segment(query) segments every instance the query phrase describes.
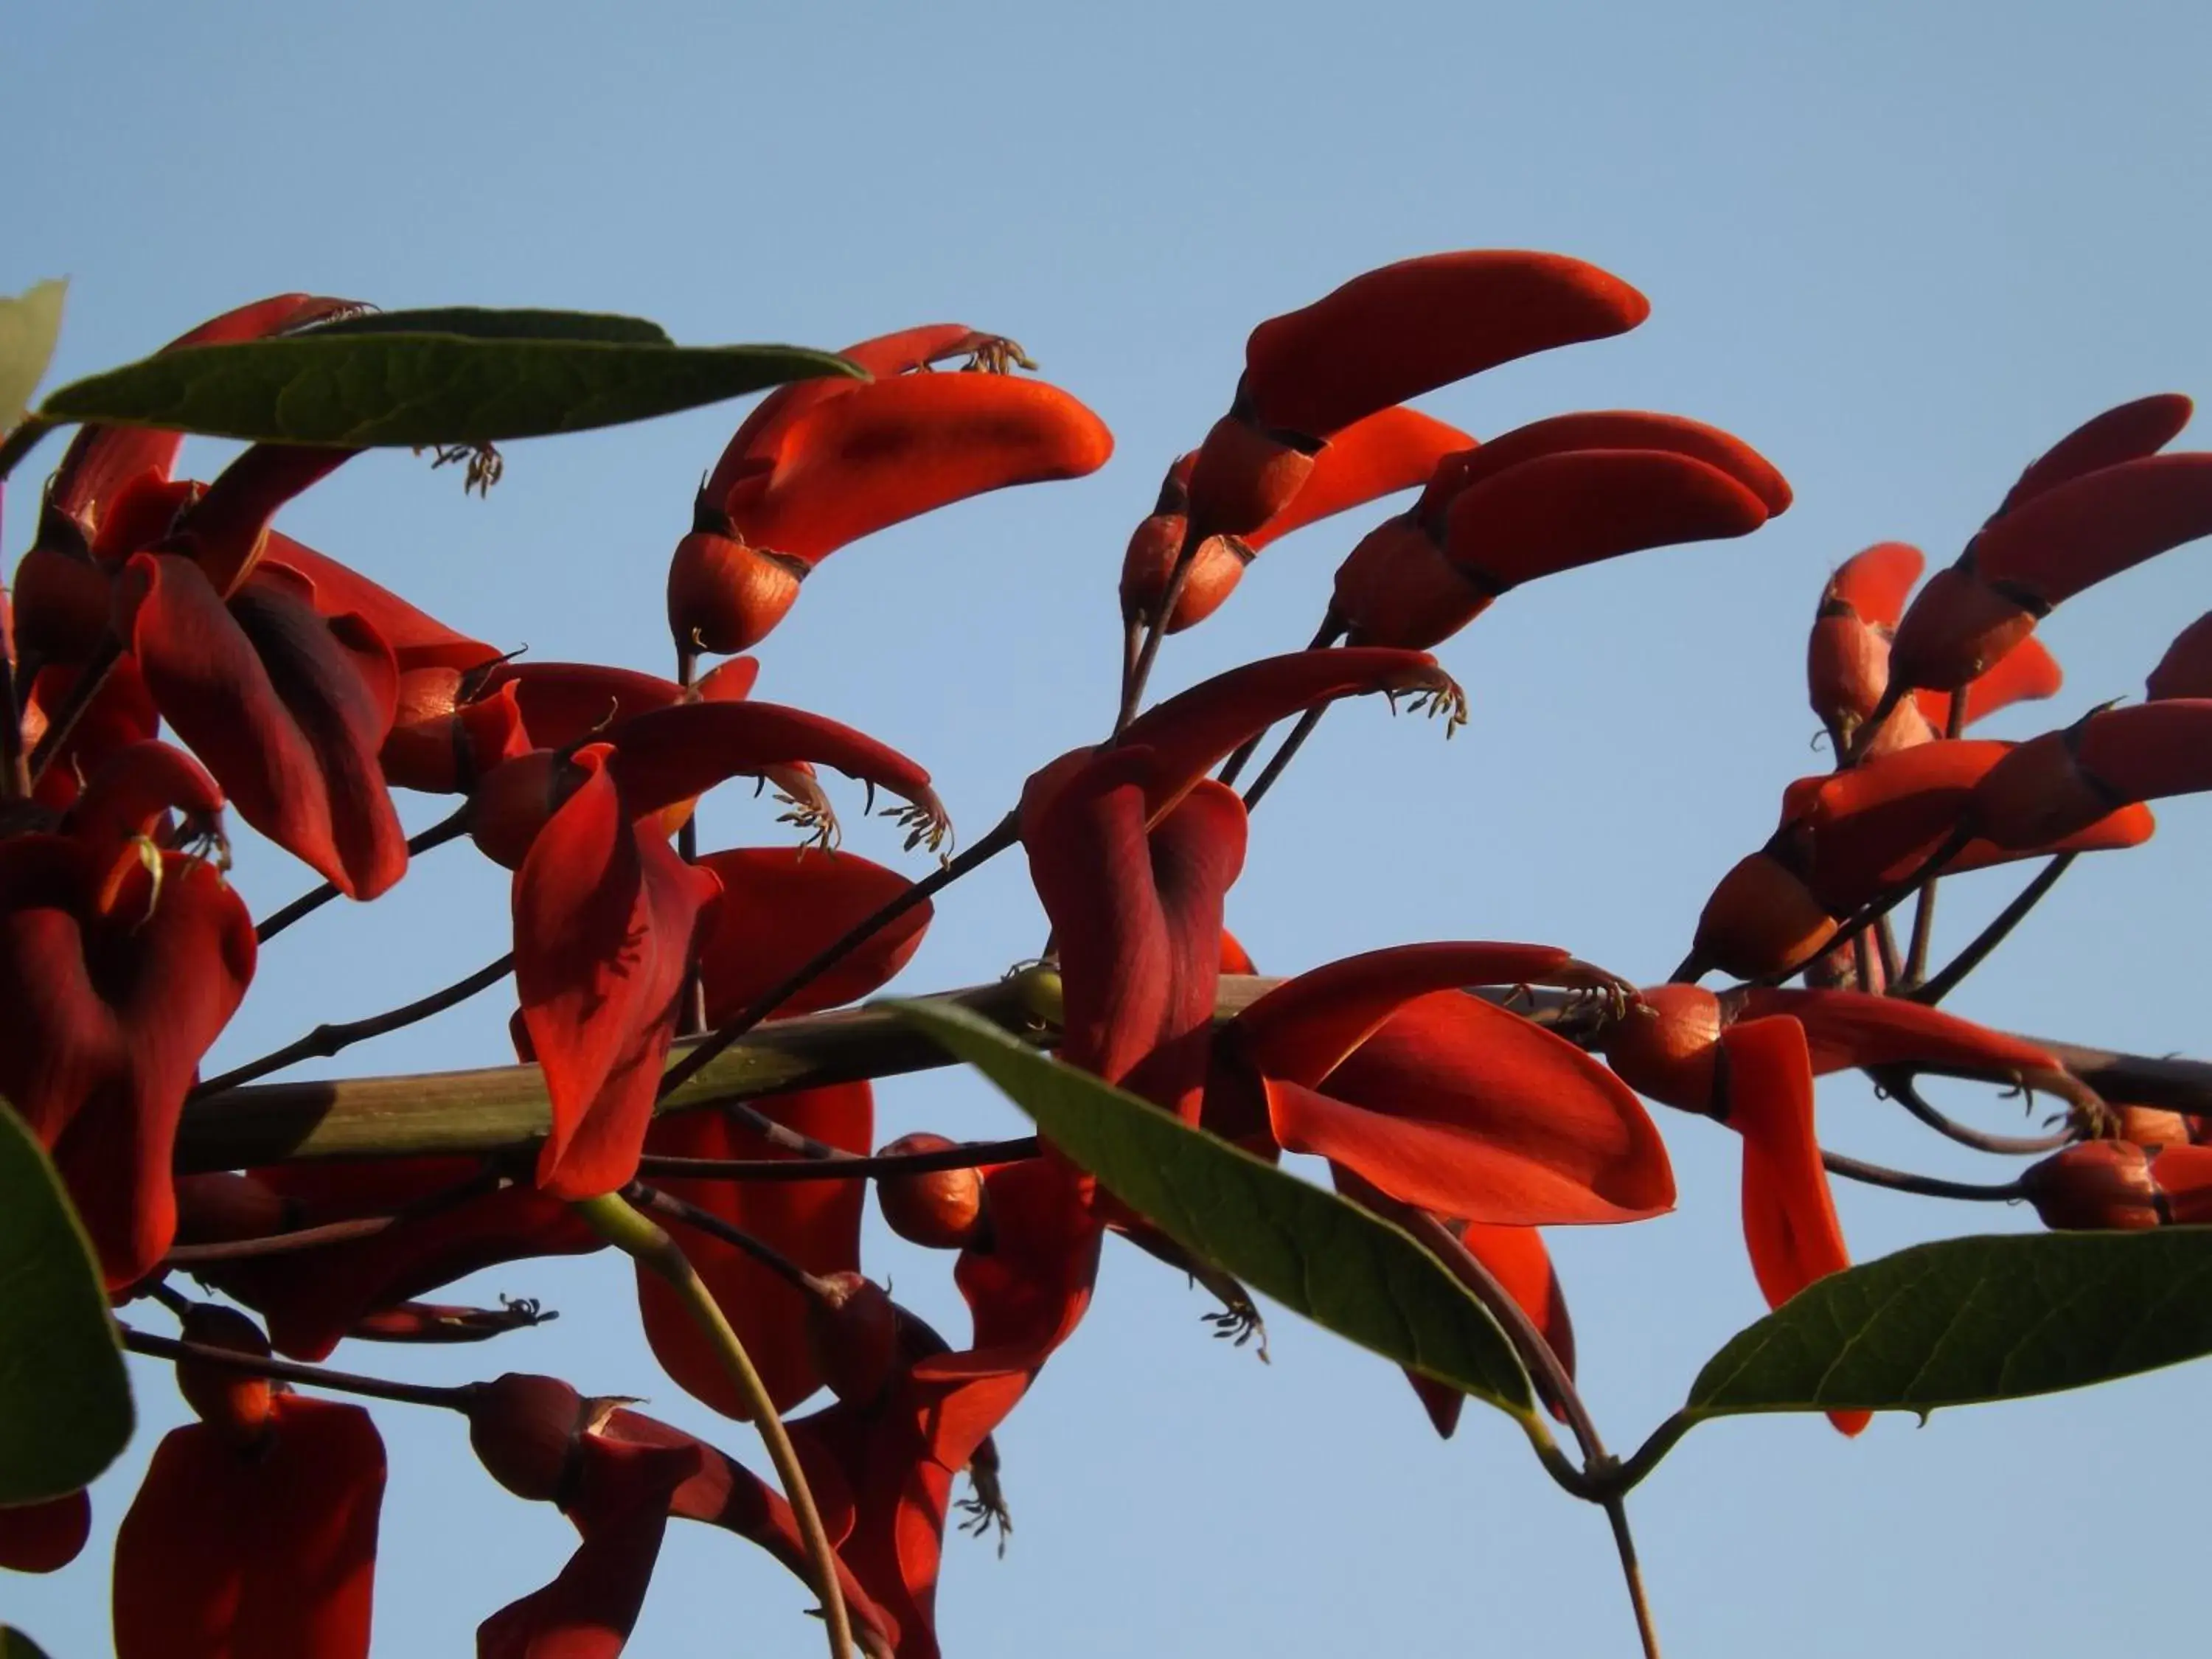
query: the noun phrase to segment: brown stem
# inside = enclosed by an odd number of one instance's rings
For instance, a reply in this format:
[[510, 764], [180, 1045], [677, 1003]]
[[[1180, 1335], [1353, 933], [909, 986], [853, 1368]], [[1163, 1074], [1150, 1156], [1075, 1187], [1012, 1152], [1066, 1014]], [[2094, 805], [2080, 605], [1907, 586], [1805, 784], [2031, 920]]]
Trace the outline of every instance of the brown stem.
[[[1908, 990], [1925, 980], [1932, 939], [1939, 876], [1933, 873], [1918, 887], [1909, 948], [1901, 983]], [[1963, 687], [1952, 696], [1947, 715], [1945, 738], [1954, 741], [1960, 738], [1964, 728], [1966, 702], [1966, 691]], [[1899, 982], [1892, 981], [1893, 991]]]
[[2079, 855], [2069, 852], [2054, 856], [2034, 878], [1940, 973], [1909, 990], [1910, 1000], [1929, 1006], [1936, 1005], [1987, 958], [2051, 890]]
[[1305, 712], [1243, 798], [1247, 812], [1255, 809], [1316, 727], [1330, 706], [1321, 702]]
[[[1254, 735], [1231, 755], [1217, 775], [1217, 781], [1225, 785], [1232, 785], [1265, 739], [1267, 732], [1263, 731]], [[1329, 648], [1347, 631], [1332, 608], [1325, 613], [1322, 624], [1308, 647], [1308, 650]]]
[[2015, 1200], [2023, 1196], [2018, 1182], [1988, 1184], [1962, 1182], [1900, 1171], [1824, 1150], [1821, 1158], [1828, 1172], [1867, 1184], [1921, 1195], [1969, 1201], [2006, 1202]]
[[1117, 739], [1135, 717], [1162, 642], [1195, 561], [1195, 553], [1205, 539], [1197, 534], [1195, 522], [1186, 519], [1185, 532], [1156, 613], [1144, 620], [1144, 637], [1133, 659], [1127, 658], [1120, 703], [1112, 736]]
[[380, 1378], [163, 1337], [118, 1322], [122, 1345], [127, 1351], [172, 1361], [185, 1360], [320, 1389], [394, 1401], [465, 1412], [477, 1384], [444, 1387]]
[[818, 1297], [827, 1292], [825, 1283], [767, 1243], [706, 1209], [643, 1182], [634, 1182], [623, 1190], [623, 1200], [641, 1212], [663, 1217], [714, 1237], [748, 1255], [798, 1291]]
[[1978, 1151], [2002, 1156], [2039, 1156], [2057, 1151], [2080, 1138], [2072, 1131], [2038, 1137], [2005, 1136], [1977, 1130], [1954, 1120], [1930, 1103], [1917, 1091], [1914, 1073], [1909, 1067], [1868, 1067], [1868, 1075], [1913, 1116], [1948, 1139]]
[[738, 1040], [805, 987], [838, 964], [890, 922], [1018, 842], [1019, 818], [1012, 811], [982, 839], [860, 921], [730, 1020], [689, 1050], [669, 1068], [659, 1084], [659, 1098], [666, 1100]]
[[1645, 1659], [1661, 1659], [1659, 1642], [1621, 1494], [1614, 1492], [1602, 1501], [1611, 1526]]
[[309, 1058], [331, 1058], [356, 1042], [390, 1033], [434, 1016], [498, 983], [513, 971], [514, 958], [510, 951], [459, 981], [407, 1005], [354, 1022], [320, 1025], [292, 1043], [196, 1086], [187, 1096], [188, 1102], [224, 1092]]
[[[257, 944], [263, 944], [342, 895], [335, 884], [326, 882], [278, 909], [256, 927]], [[410, 859], [466, 834], [470, 825], [470, 805], [465, 803], [453, 813], [406, 841], [406, 851]]]
[[[679, 1038], [702, 1035], [708, 1028], [706, 994], [699, 963], [695, 957], [687, 969], [678, 1005], [680, 1012], [676, 1033]], [[699, 652], [695, 644], [680, 641], [676, 647], [677, 682], [688, 698], [695, 681]], [[698, 858], [698, 832], [696, 804], [678, 830], [677, 847], [678, 856], [687, 864], [696, 864]]]
[[376, 1236], [400, 1224], [441, 1213], [469, 1200], [498, 1189], [506, 1178], [489, 1170], [385, 1214], [355, 1218], [254, 1237], [173, 1245], [162, 1261], [165, 1267], [189, 1269], [198, 1265], [293, 1253]]
[[1033, 1135], [1002, 1140], [968, 1142], [927, 1152], [863, 1157], [825, 1146], [830, 1156], [780, 1159], [719, 1159], [647, 1154], [640, 1159], [639, 1174], [647, 1176], [777, 1182], [855, 1180], [978, 1167], [991, 1164], [1019, 1161], [1039, 1155], [1041, 1142]]

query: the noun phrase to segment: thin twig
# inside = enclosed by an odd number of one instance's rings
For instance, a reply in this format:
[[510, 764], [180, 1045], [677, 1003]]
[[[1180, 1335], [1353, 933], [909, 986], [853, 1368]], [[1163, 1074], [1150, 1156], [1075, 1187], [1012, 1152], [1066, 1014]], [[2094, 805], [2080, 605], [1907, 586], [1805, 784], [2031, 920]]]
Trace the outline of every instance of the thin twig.
[[1117, 738], [1135, 717], [1163, 640], [1195, 561], [1195, 555], [1204, 538], [1197, 535], [1195, 521], [1187, 519], [1184, 533], [1161, 599], [1155, 611], [1144, 620], [1144, 636], [1133, 659], [1125, 658], [1127, 665], [1113, 735]]
[[118, 1322], [123, 1347], [131, 1352], [173, 1361], [189, 1360], [242, 1373], [374, 1398], [465, 1412], [477, 1384], [450, 1387], [398, 1382], [297, 1363], [268, 1356], [258, 1356], [147, 1333]]
[[1606, 1478], [1607, 1486], [1613, 1492], [1625, 1494], [1644, 1480], [1698, 1419], [1680, 1410], [1660, 1424], [1631, 1456], [1617, 1464]]
[[678, 1059], [662, 1077], [657, 1098], [666, 1098], [800, 990], [844, 960], [890, 922], [1018, 842], [1018, 817], [1011, 812], [982, 839], [860, 921]]
[[1922, 1195], [1970, 1201], [2010, 1202], [2024, 1196], [2017, 1182], [1996, 1184], [1969, 1183], [1900, 1171], [1824, 1150], [1821, 1154], [1824, 1165], [1830, 1173], [1868, 1184]]
[[2072, 1130], [2045, 1136], [2027, 1137], [2000, 1135], [1978, 1130], [1957, 1121], [1929, 1103], [1917, 1091], [1915, 1075], [1909, 1067], [1867, 1067], [1868, 1077], [1915, 1117], [1948, 1139], [1980, 1152], [2002, 1156], [2039, 1156], [2057, 1151], [2080, 1139]]
[[813, 1294], [827, 1290], [823, 1281], [770, 1244], [709, 1211], [646, 1183], [634, 1181], [623, 1190], [623, 1200], [642, 1212], [665, 1218], [707, 1234], [753, 1258], [793, 1288]]
[[323, 1024], [287, 1046], [195, 1086], [186, 1097], [188, 1102], [231, 1090], [310, 1058], [331, 1058], [355, 1043], [400, 1030], [449, 1009], [501, 981], [513, 971], [515, 958], [510, 951], [462, 979], [416, 1000], [378, 1015], [348, 1023]]
[[1613, 1535], [1645, 1659], [1661, 1659], [1660, 1646], [1622, 1497], [1616, 1492], [1602, 1500]]
[[[1919, 888], [1916, 902], [1910, 945], [1900, 985], [1907, 990], [1925, 980], [1931, 945], [1940, 874], [1930, 874]], [[1948, 709], [1944, 736], [1946, 740], [1957, 741], [1964, 729], [1967, 696], [1966, 687], [1954, 693]], [[1890, 989], [1896, 992], [1900, 981], [1892, 980]]]
[[863, 1157], [823, 1146], [832, 1156], [776, 1159], [702, 1158], [647, 1153], [640, 1159], [638, 1173], [643, 1176], [774, 1182], [857, 1180], [980, 1167], [986, 1164], [1019, 1161], [1039, 1155], [1040, 1139], [1032, 1135], [1001, 1140], [967, 1142], [926, 1152]]
[[162, 1261], [165, 1267], [189, 1269], [202, 1264], [258, 1258], [315, 1249], [377, 1236], [395, 1225], [434, 1216], [507, 1184], [507, 1178], [493, 1170], [487, 1170], [387, 1213], [349, 1218], [253, 1237], [173, 1245]]
[[572, 1205], [571, 1208], [611, 1243], [671, 1284], [716, 1352], [765, 1443], [805, 1546], [814, 1589], [822, 1604], [830, 1659], [849, 1659], [853, 1638], [835, 1553], [794, 1449], [770, 1396], [738, 1336], [681, 1249], [664, 1230], [612, 1193]]
[[2051, 890], [2079, 855], [2070, 852], [2054, 856], [2026, 887], [1941, 972], [1908, 991], [1911, 1000], [1929, 1006], [1937, 1005], [1990, 955]]
[[[257, 944], [266, 944], [270, 939], [342, 895], [335, 884], [326, 882], [274, 912], [256, 927]], [[465, 802], [461, 808], [406, 841], [406, 850], [410, 859], [465, 835], [470, 827], [470, 805]]]
[[1330, 705], [1325, 702], [1307, 709], [1243, 798], [1247, 812], [1255, 809], [1317, 726]]
[[[1217, 775], [1217, 781], [1225, 785], [1232, 785], [1266, 738], [1267, 731], [1254, 735], [1231, 755]], [[1332, 647], [1346, 631], [1346, 627], [1331, 608], [1324, 616], [1322, 624], [1306, 649], [1311, 650]]]

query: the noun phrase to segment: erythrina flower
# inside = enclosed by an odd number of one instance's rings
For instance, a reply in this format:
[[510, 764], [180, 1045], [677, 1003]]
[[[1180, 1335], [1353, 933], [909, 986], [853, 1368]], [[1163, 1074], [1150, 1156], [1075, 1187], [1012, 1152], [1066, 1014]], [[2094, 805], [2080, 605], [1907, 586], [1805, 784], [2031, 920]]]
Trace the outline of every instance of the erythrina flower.
[[1954, 689], [1986, 672], [2030, 634], [2041, 617], [2082, 589], [2212, 531], [2212, 453], [2158, 453], [2187, 422], [2190, 400], [2171, 393], [2120, 406], [2094, 418], [2033, 463], [1953, 566], [1932, 577], [1899, 622], [1890, 660], [1896, 688]]
[[[1164, 631], [1178, 633], [1212, 615], [1237, 584], [1249, 560], [1277, 539], [1326, 518], [1425, 483], [1443, 455], [1471, 447], [1474, 441], [1456, 428], [1410, 409], [1393, 406], [1365, 417], [1340, 430], [1322, 450], [1294, 496], [1262, 524], [1240, 536], [1210, 537], [1191, 552], [1182, 589]], [[1133, 626], [1155, 615], [1165, 599], [1188, 528], [1188, 485], [1198, 453], [1191, 451], [1170, 467], [1154, 510], [1133, 532], [1124, 561], [1119, 593], [1125, 625]]]
[[795, 603], [799, 582], [832, 551], [886, 527], [969, 497], [1012, 485], [1087, 476], [1111, 455], [1112, 436], [1090, 410], [1059, 388], [1000, 374], [910, 374], [944, 356], [969, 353], [1000, 364], [1020, 355], [1007, 341], [943, 325], [864, 343], [847, 354], [882, 377], [867, 382], [826, 381], [779, 390], [741, 428], [698, 496], [692, 532], [678, 544], [667, 584], [670, 624], [680, 650], [744, 651], [766, 635]]
[[2212, 699], [2170, 698], [2130, 707], [2100, 708], [2062, 731], [2049, 732], [2013, 749], [1982, 776], [1966, 805], [1960, 829], [2008, 849], [2033, 850], [2081, 833], [2109, 815], [2152, 799], [2212, 789]]
[[[194, 1270], [203, 1280], [264, 1315], [274, 1347], [295, 1359], [319, 1361], [370, 1316], [489, 1267], [533, 1257], [589, 1253], [605, 1247], [603, 1240], [562, 1203], [527, 1185], [491, 1186], [474, 1159], [423, 1158], [352, 1164], [295, 1164], [254, 1172], [250, 1192], [224, 1191], [219, 1201], [234, 1214], [241, 1208], [264, 1219], [258, 1233], [390, 1214], [400, 1218], [369, 1237], [327, 1243], [315, 1249], [205, 1263]], [[213, 1176], [181, 1177], [180, 1199], [187, 1218], [198, 1208], [196, 1190]]]
[[1701, 912], [1691, 957], [1677, 976], [1693, 979], [1712, 966], [1747, 978], [1778, 973], [1818, 955], [1855, 911], [1916, 881], [1934, 855], [1950, 847], [1944, 869], [1960, 873], [2035, 855], [2129, 848], [2149, 839], [2155, 823], [2141, 804], [2108, 804], [2086, 824], [2045, 840], [2006, 846], [1977, 834], [1960, 842], [1978, 786], [2015, 751], [2013, 745], [1984, 739], [1933, 740], [1882, 754], [1842, 772], [1796, 781], [1785, 789], [1781, 824], [1761, 849], [1741, 860], [1720, 881]]
[[[1690, 986], [1669, 985], [1640, 992], [1637, 1006], [1607, 1030], [1603, 1052], [1617, 1073], [1648, 1098], [1716, 1118], [1737, 1131], [1744, 1144], [1742, 1219], [1754, 1273], [1770, 1305], [1778, 1307], [1811, 1282], [1850, 1263], [1814, 1133], [1813, 1078], [1851, 1067], [1900, 1065], [1927, 1072], [1993, 1079], [2057, 1093], [2086, 1116], [2102, 1117], [2102, 1103], [2051, 1054], [2032, 1043], [1978, 1027], [1933, 1007], [1847, 991], [1747, 990], [1720, 996]], [[1845, 1433], [1856, 1433], [1867, 1419], [1863, 1413], [1831, 1413]]]
[[120, 751], [89, 783], [60, 834], [21, 835], [0, 845], [0, 1087], [53, 1158], [93, 1237], [111, 1289], [125, 1287], [149, 1271], [166, 1251], [176, 1225], [171, 1158], [179, 1115], [198, 1062], [238, 1006], [255, 967], [252, 919], [212, 862], [158, 845], [150, 832], [168, 807], [182, 810], [190, 836], [208, 836], [222, 799], [205, 773], [177, 751], [149, 743]]
[[[1840, 566], [1825, 589], [1808, 642], [1808, 674], [1811, 700], [1839, 757], [1849, 752], [1858, 729], [1881, 705], [1887, 686], [1890, 643], [1911, 589], [1925, 562], [1918, 550], [1901, 543], [1882, 543], [1865, 550]], [[2030, 637], [1968, 685], [1961, 728], [2019, 702], [2055, 696], [2063, 680], [2058, 665], [2041, 642]], [[1952, 698], [1947, 691], [1920, 690], [1890, 714], [1865, 751], [1871, 756], [1928, 741], [1948, 727]]]
[[1555, 947], [1481, 943], [1402, 945], [1346, 959], [1288, 980], [1231, 1020], [1215, 1042], [1204, 1096], [1204, 1118], [1216, 1131], [1242, 1139], [1259, 1133], [1285, 1150], [1323, 1155], [1394, 1199], [1455, 1219], [1516, 1226], [1631, 1221], [1670, 1209], [1675, 1191], [1659, 1133], [1628, 1090], [1578, 1048], [1516, 1014], [1455, 988], [1474, 984], [1553, 983], [1611, 994], [1626, 988]]
[[367, 1659], [369, 1644], [378, 1520], [386, 1472], [383, 1445], [367, 1412], [355, 1406], [278, 1393], [265, 1399], [266, 1421], [247, 1439], [233, 1422], [205, 1421], [173, 1431], [162, 1440], [117, 1537], [114, 1565], [113, 1634], [118, 1659], [253, 1659], [281, 1654], [307, 1659]]
[[1792, 501], [1787, 482], [1757, 452], [1724, 431], [1680, 417], [1638, 411], [1593, 411], [1540, 421], [1440, 461], [1416, 506], [1370, 533], [1345, 561], [1337, 574], [1330, 614], [1355, 642], [1427, 649], [1451, 636], [1511, 587], [1532, 579], [1654, 547], [1750, 533]]
[[1373, 692], [1409, 695], [1458, 715], [1463, 707], [1458, 687], [1425, 655], [1407, 651], [1311, 651], [1261, 660], [1218, 677], [1159, 704], [1131, 724], [1116, 746], [1072, 751], [1033, 775], [1024, 789], [1019, 823], [1038, 893], [1058, 937], [1066, 1006], [1062, 1055], [1072, 1063], [1115, 1082], [1149, 1052], [1210, 1020], [1218, 977], [1223, 897], [1242, 865], [1245, 835], [1243, 807], [1232, 791], [1201, 780], [1215, 763], [1277, 720], [1340, 697]]
[[1199, 452], [1190, 484], [1191, 533], [1200, 538], [1254, 532], [1295, 499], [1326, 443], [1358, 421], [1423, 393], [1531, 353], [1624, 332], [1648, 315], [1649, 302], [1630, 285], [1593, 265], [1560, 255], [1514, 251], [1468, 251], [1415, 258], [1358, 276], [1313, 304], [1259, 324], [1247, 342], [1245, 368], [1229, 413], [1215, 424]]
[[2096, 1140], [2070, 1146], [2031, 1167], [2021, 1178], [2020, 1187], [2047, 1227], [2064, 1230], [2132, 1231], [2212, 1222], [2212, 1146], [2181, 1143], [2144, 1146], [2124, 1140]]

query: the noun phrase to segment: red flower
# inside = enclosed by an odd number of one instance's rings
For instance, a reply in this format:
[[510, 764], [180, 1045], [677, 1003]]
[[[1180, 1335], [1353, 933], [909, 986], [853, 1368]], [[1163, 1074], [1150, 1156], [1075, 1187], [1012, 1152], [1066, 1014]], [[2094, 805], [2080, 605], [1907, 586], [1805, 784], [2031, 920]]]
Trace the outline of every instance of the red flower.
[[279, 1654], [305, 1659], [367, 1659], [369, 1642], [378, 1518], [386, 1473], [383, 1445], [367, 1412], [355, 1406], [283, 1394], [266, 1398], [266, 1424], [249, 1443], [240, 1444], [233, 1425], [210, 1421], [179, 1428], [163, 1438], [117, 1537], [114, 1568], [114, 1633], [118, 1659], [252, 1659]]
[[2081, 590], [2212, 530], [2212, 453], [2158, 454], [2190, 418], [2190, 400], [2169, 393], [2108, 410], [2062, 441], [2031, 466], [1954, 565], [1929, 580], [1899, 624], [1892, 656], [1892, 673], [1899, 687], [1950, 690], [1984, 673], [2032, 632], [2041, 616]]
[[0, 1568], [27, 1573], [49, 1573], [68, 1565], [81, 1553], [88, 1536], [92, 1513], [87, 1492], [79, 1491], [58, 1498], [27, 1504], [0, 1506]]
[[1430, 391], [1536, 351], [1624, 332], [1648, 315], [1648, 301], [1627, 284], [1592, 265], [1564, 256], [1513, 251], [1468, 251], [1411, 258], [1357, 276], [1308, 307], [1261, 323], [1248, 339], [1245, 369], [1230, 412], [1207, 434], [1191, 479], [1191, 519], [1200, 537], [1253, 532], [1294, 500], [1326, 442], [1356, 422]]
[[1631, 1221], [1671, 1208], [1674, 1181], [1659, 1134], [1630, 1091], [1578, 1048], [1516, 1015], [1455, 988], [1471, 984], [1545, 982], [1604, 988], [1612, 982], [1554, 947], [1473, 943], [1405, 945], [1345, 959], [1285, 981], [1231, 1020], [1218, 1036], [1205, 1097], [1206, 1120], [1219, 1132], [1240, 1138], [1259, 1133], [1285, 1150], [1323, 1155], [1394, 1199], [1453, 1218], [1514, 1226]]
[[1007, 343], [950, 326], [893, 336], [853, 349], [857, 361], [878, 362], [886, 379], [786, 388], [771, 397], [738, 433], [697, 500], [693, 531], [677, 545], [669, 575], [668, 617], [679, 649], [744, 651], [766, 635], [795, 602], [799, 582], [832, 551], [895, 524], [966, 498], [1013, 485], [1085, 476], [1105, 464], [1112, 436], [1091, 411], [1058, 387], [997, 374], [934, 374], [902, 372], [957, 351], [997, 351]]
[[[1337, 433], [1316, 458], [1310, 471], [1291, 500], [1259, 526], [1241, 536], [1210, 537], [1194, 550], [1184, 587], [1164, 631], [1176, 634], [1204, 620], [1228, 598], [1250, 560], [1271, 543], [1312, 523], [1425, 482], [1443, 457], [1474, 443], [1465, 433], [1411, 409], [1394, 406], [1363, 418]], [[1198, 453], [1191, 451], [1175, 462], [1164, 482], [1154, 512], [1133, 532], [1125, 558], [1119, 595], [1125, 624], [1154, 615], [1163, 600], [1188, 531], [1188, 485]]]

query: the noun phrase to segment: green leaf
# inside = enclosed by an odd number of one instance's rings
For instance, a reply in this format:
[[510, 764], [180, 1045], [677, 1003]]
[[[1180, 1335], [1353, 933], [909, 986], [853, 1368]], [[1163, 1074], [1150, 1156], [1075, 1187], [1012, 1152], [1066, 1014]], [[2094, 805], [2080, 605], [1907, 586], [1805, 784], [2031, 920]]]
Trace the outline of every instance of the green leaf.
[[67, 284], [64, 280], [54, 279], [39, 283], [18, 296], [0, 299], [0, 434], [18, 424], [46, 370], [58, 336]]
[[1340, 1197], [1316, 1188], [1093, 1077], [1037, 1053], [977, 1014], [940, 1002], [891, 1001], [884, 1005], [988, 1077], [1033, 1119], [1053, 1143], [1121, 1200], [1188, 1249], [1330, 1330], [1401, 1364], [1498, 1407], [1528, 1425], [1536, 1422], [1531, 1384], [1501, 1329], [1447, 1267], [1403, 1231]]
[[12, 1626], [0, 1626], [0, 1659], [49, 1659], [44, 1650], [28, 1637]]
[[40, 413], [50, 418], [149, 427], [252, 441], [350, 447], [475, 445], [626, 423], [726, 399], [793, 380], [827, 376], [866, 377], [857, 367], [832, 354], [774, 344], [696, 348], [599, 339], [475, 338], [451, 333], [346, 333], [326, 327], [291, 337], [173, 349], [67, 385], [47, 398]]
[[454, 307], [368, 312], [318, 325], [305, 332], [316, 336], [404, 333], [441, 333], [484, 339], [583, 340], [668, 346], [674, 343], [658, 323], [619, 314], [534, 309]]
[[63, 1495], [85, 1486], [114, 1459], [131, 1437], [135, 1419], [125, 1365], [93, 1252], [52, 1164], [13, 1108], [0, 1101], [0, 1504], [25, 1504]]
[[1685, 1413], [1693, 1419], [1747, 1413], [1863, 1408], [1917, 1411], [2029, 1396], [2095, 1384], [2212, 1353], [2212, 1228], [2193, 1227], [2129, 1233], [2056, 1233], [1961, 1238], [1919, 1246], [1823, 1278], [1729, 1341], [1697, 1377]]

